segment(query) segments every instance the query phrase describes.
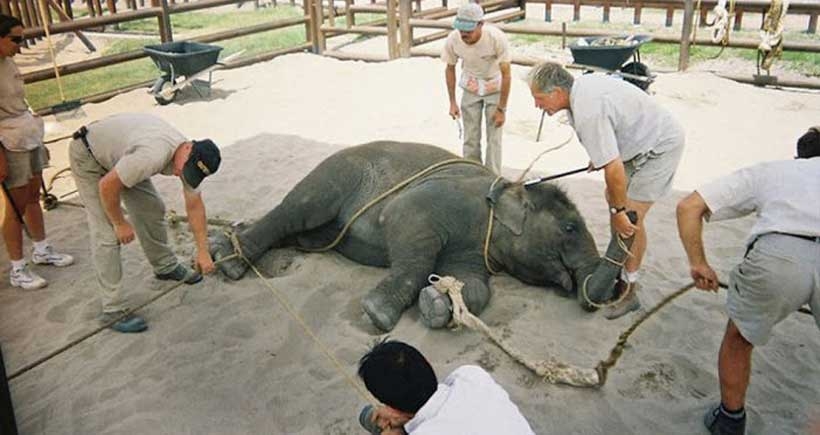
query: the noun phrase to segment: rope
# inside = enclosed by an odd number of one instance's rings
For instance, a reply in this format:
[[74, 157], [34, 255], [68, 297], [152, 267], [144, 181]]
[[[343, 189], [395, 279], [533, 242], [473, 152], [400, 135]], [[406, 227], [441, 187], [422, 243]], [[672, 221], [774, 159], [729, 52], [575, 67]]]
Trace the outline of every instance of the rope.
[[491, 329], [480, 319], [471, 313], [464, 302], [461, 292], [463, 283], [450, 276], [442, 277], [434, 274], [429, 276], [429, 281], [439, 292], [449, 295], [453, 305], [453, 313], [451, 327], [456, 328], [463, 326], [482, 332], [495, 344], [516, 361], [528, 368], [546, 381], [555, 384], [565, 384], [578, 387], [597, 387], [602, 384], [599, 379], [599, 373], [594, 369], [586, 369], [563, 363], [553, 358], [538, 361], [534, 361], [527, 358], [522, 353], [506, 342], [502, 335]]
[[789, 0], [772, 0], [772, 4], [766, 14], [761, 32], [760, 31], [761, 41], [758, 47], [758, 51], [762, 54], [762, 58], [759, 66], [768, 71], [769, 71], [775, 59], [780, 57], [782, 53], [784, 24], [785, 18], [789, 5]]
[[[629, 296], [632, 291], [632, 283], [627, 282], [627, 288], [616, 300], [606, 303], [596, 303], [591, 300], [588, 295], [587, 285], [589, 280], [592, 276], [590, 273], [583, 281], [581, 289], [582, 295], [586, 303], [595, 308], [605, 308], [619, 304]], [[617, 241], [620, 248], [630, 257], [634, 256], [628, 248], [619, 234], [613, 234]], [[623, 267], [625, 262], [618, 262], [605, 255], [602, 258], [619, 267]]]
[[484, 165], [476, 161], [458, 158], [441, 161], [431, 165], [397, 184], [364, 205], [349, 219], [335, 239], [328, 245], [324, 247], [315, 249], [305, 248], [301, 249], [307, 252], [325, 252], [330, 250], [339, 244], [349, 229], [355, 221], [370, 208], [397, 191], [400, 190], [419, 178], [442, 167], [454, 164], [466, 164], [483, 167]]
[[242, 259], [254, 272], [260, 280], [260, 282], [270, 290], [278, 301], [298, 324], [305, 333], [331, 362], [339, 373], [342, 374], [346, 381], [359, 395], [363, 400], [375, 406], [379, 406], [379, 402], [372, 398], [372, 396], [365, 390], [361, 386], [354, 378], [349, 375], [341, 363], [330, 351], [311, 329], [304, 320], [281, 293], [276, 288], [272, 286], [257, 268], [243, 253], [234, 232], [229, 235], [235, 251], [234, 256], [225, 257], [219, 261], [225, 261], [230, 258], [238, 257]]

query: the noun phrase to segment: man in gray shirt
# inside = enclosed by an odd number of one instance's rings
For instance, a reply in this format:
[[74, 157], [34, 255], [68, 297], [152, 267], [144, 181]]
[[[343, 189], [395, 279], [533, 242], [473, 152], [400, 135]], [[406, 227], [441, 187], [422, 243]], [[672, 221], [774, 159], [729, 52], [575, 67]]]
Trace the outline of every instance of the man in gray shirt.
[[[685, 140], [683, 127], [663, 108], [637, 87], [621, 79], [599, 74], [589, 74], [576, 78], [557, 63], [547, 62], [534, 67], [529, 74], [530, 89], [536, 105], [550, 115], [565, 109], [569, 110], [574, 128], [582, 145], [590, 156], [589, 170], [604, 170], [606, 186], [605, 194], [611, 216], [612, 230], [624, 237], [635, 236], [630, 256], [626, 262], [616, 289], [616, 295], [621, 296], [621, 301], [606, 308], [603, 315], [612, 320], [640, 307], [638, 273], [646, 248], [647, 242], [644, 219], [652, 205], [669, 191], [682, 153]], [[638, 222], [634, 226], [629, 220], [626, 213], [629, 209], [637, 212]]]
[[[108, 117], [82, 128], [76, 133], [69, 149], [69, 156], [72, 173], [87, 214], [90, 230], [93, 259], [102, 296], [103, 313], [101, 321], [107, 323], [126, 315], [111, 327], [120, 332], [140, 332], [148, 328], [143, 318], [127, 313], [126, 301], [121, 289], [122, 273], [120, 246], [132, 242], [137, 237], [158, 279], [183, 281], [191, 285], [203, 279], [199, 273], [180, 263], [168, 244], [164, 204], [150, 180], [153, 175], [159, 174], [180, 177], [190, 226], [194, 235], [197, 248], [195, 260], [197, 268], [205, 274], [214, 271], [214, 264], [209, 252], [205, 207], [198, 188], [203, 178], [216, 172], [221, 160], [220, 151], [211, 140], [189, 141], [178, 131], [160, 118], [146, 114], [120, 114]], [[119, 203], [123, 200], [130, 216], [127, 220]]]
[[690, 263], [690, 273], [697, 287], [704, 290], [718, 291], [718, 277], [707, 261], [702, 240], [702, 220], [715, 221], [735, 218], [755, 213], [757, 220], [751, 231], [743, 261], [731, 271], [727, 304], [729, 319], [720, 349], [718, 360], [721, 403], [709, 409], [703, 421], [712, 434], [743, 434], [745, 430], [745, 396], [750, 380], [752, 351], [754, 347], [766, 344], [775, 325], [805, 304], [810, 304], [816, 323], [820, 327], [820, 172], [820, 128], [815, 127], [799, 139], [796, 160], [767, 162], [742, 169], [699, 188], [678, 204], [677, 213], [679, 233]]

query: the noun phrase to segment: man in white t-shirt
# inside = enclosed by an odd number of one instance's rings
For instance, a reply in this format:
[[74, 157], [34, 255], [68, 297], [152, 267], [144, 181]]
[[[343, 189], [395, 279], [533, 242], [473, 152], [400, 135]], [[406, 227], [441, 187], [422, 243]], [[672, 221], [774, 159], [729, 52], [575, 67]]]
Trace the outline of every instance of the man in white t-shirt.
[[[178, 176], [181, 180], [188, 219], [196, 244], [195, 266], [203, 273], [211, 273], [215, 267], [209, 251], [205, 206], [198, 188], [204, 178], [216, 172], [221, 161], [219, 149], [211, 140], [190, 141], [167, 122], [153, 115], [132, 113], [114, 115], [92, 123], [76, 132], [69, 148], [69, 159], [73, 177], [87, 214], [90, 231], [93, 260], [102, 297], [102, 323], [107, 324], [119, 319], [111, 327], [119, 332], [130, 333], [141, 332], [148, 327], [143, 318], [129, 313], [122, 287], [122, 268], [119, 246], [132, 242], [136, 236], [158, 279], [181, 281], [191, 284], [201, 281], [202, 276], [178, 260], [168, 243], [164, 203], [150, 180], [153, 175]], [[128, 210], [128, 218], [122, 213], [121, 200]]]
[[[608, 306], [604, 311], [604, 316], [609, 319], [617, 318], [640, 308], [638, 274], [646, 250], [647, 242], [644, 220], [652, 205], [669, 191], [682, 154], [685, 140], [684, 130], [671, 114], [635, 85], [617, 78], [600, 74], [586, 74], [575, 78], [558, 63], [546, 62], [533, 67], [528, 78], [535, 105], [550, 114], [567, 109], [580, 142], [590, 157], [590, 171], [603, 169], [606, 186], [605, 195], [608, 205], [612, 230], [625, 238], [635, 236], [630, 255], [624, 265], [622, 275], [616, 286], [616, 296], [622, 296], [620, 302]], [[631, 223], [627, 215], [628, 210], [635, 210], [638, 218], [637, 224]]]
[[799, 139], [796, 160], [768, 162], [741, 169], [701, 187], [680, 202], [677, 211], [679, 233], [690, 263], [690, 272], [697, 288], [717, 292], [719, 284], [718, 277], [707, 261], [702, 238], [703, 220], [716, 221], [735, 218], [755, 213], [757, 218], [747, 242], [747, 249], [742, 262], [732, 270], [728, 288], [727, 308], [729, 319], [718, 356], [721, 403], [709, 409], [703, 421], [713, 435], [742, 435], [745, 431], [745, 396], [750, 380], [752, 350], [767, 343], [775, 325], [805, 304], [810, 304], [816, 323], [820, 329], [820, 197], [820, 128], [815, 127]]
[[488, 435], [530, 435], [534, 433], [526, 420], [501, 386], [481, 367], [469, 365], [461, 366], [450, 374], [442, 383], [438, 384], [433, 368], [419, 351], [406, 343], [395, 341], [386, 341], [378, 344], [361, 359], [358, 372], [369, 392], [384, 405], [374, 408], [369, 405], [363, 409], [359, 419], [363, 427], [372, 433], [384, 435], [430, 435], [453, 434]]
[[[463, 118], [463, 154], [465, 158], [481, 162], [481, 136], [482, 112], [485, 120], [487, 137], [486, 157], [483, 163], [497, 174], [501, 173], [502, 145], [502, 129], [505, 122], [506, 111], [511, 82], [509, 45], [506, 35], [496, 27], [484, 24], [483, 19], [484, 14], [480, 5], [471, 2], [460, 7], [453, 25], [454, 29], [448, 36], [440, 58], [446, 63], [445, 76], [450, 106], [449, 113], [453, 119]], [[463, 92], [460, 109], [456, 101], [456, 74], [455, 69], [458, 59], [462, 59], [462, 73], [458, 83]]]

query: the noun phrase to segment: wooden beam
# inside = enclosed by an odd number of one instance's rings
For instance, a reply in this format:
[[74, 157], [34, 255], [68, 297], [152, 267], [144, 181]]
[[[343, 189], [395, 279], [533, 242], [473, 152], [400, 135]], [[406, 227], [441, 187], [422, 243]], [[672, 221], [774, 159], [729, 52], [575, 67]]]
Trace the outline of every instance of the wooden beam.
[[691, 38], [692, 25], [694, 21], [694, 0], [685, 0], [684, 16], [682, 26], [682, 31], [680, 41], [678, 71], [684, 71], [688, 68], [689, 58], [690, 36]]
[[[60, 22], [68, 21], [72, 21], [71, 17], [66, 13], [56, 0], [47, 0], [48, 4], [53, 8], [54, 8], [60, 18]], [[78, 38], [86, 47], [90, 52], [95, 52], [96, 49], [92, 42], [81, 32], [78, 30], [72, 31]], [[52, 27], [49, 27], [50, 32]]]
[[[398, 36], [398, 31], [396, 19], [397, 5], [397, 0], [387, 0], [387, 12], [386, 16], [387, 22], [387, 30], [388, 54], [391, 60], [399, 57]], [[410, 0], [405, 0], [403, 1], [407, 2]]]
[[413, 12], [408, 1], [403, 1], [399, 0], [399, 28], [400, 38], [399, 55], [404, 58], [409, 58], [412, 44], [413, 34], [409, 21]]

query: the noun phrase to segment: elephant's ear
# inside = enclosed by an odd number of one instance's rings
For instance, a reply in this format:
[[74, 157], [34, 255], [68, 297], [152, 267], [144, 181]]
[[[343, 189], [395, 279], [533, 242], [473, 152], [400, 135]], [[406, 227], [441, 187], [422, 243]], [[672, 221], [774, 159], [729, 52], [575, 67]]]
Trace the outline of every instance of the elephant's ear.
[[527, 215], [527, 208], [523, 197], [524, 193], [522, 185], [513, 183], [505, 180], [495, 184], [487, 195], [487, 199], [494, 210], [495, 219], [510, 230], [514, 234], [518, 236], [522, 234]]

